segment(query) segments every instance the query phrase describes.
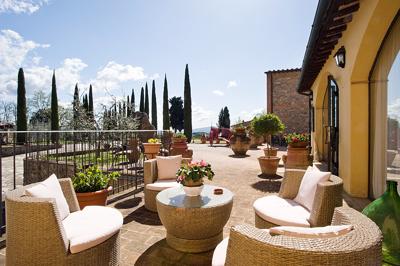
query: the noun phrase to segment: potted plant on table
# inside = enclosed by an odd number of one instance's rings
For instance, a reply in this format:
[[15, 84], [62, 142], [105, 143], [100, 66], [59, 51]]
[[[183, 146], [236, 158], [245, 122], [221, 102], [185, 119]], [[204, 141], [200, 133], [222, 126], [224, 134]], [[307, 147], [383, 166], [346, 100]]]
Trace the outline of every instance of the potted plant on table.
[[116, 180], [120, 175], [118, 172], [105, 173], [100, 169], [98, 167], [96, 163], [84, 169], [77, 173], [72, 179], [73, 186], [76, 193], [80, 208], [82, 209], [86, 206], [92, 205], [96, 205], [105, 206], [107, 200], [108, 192], [112, 190], [112, 187], [109, 185], [110, 181]]
[[[252, 127], [255, 133], [256, 134], [266, 136], [270, 136], [279, 133], [283, 131], [285, 127], [277, 115], [273, 114], [262, 114], [255, 117], [252, 121]], [[262, 174], [271, 175], [275, 175], [277, 170], [280, 158], [276, 156], [271, 156], [271, 153], [268, 151], [272, 148], [270, 143], [267, 143], [267, 156], [262, 156], [258, 158]]]
[[211, 168], [210, 164], [202, 160], [201, 162], [192, 161], [188, 164], [183, 164], [178, 170], [176, 175], [177, 177], [177, 182], [182, 184], [185, 192], [187, 196], [199, 196], [203, 188], [203, 178], [206, 177], [211, 181], [215, 175]]
[[241, 121], [235, 126], [233, 128], [233, 133], [229, 140], [229, 143], [232, 150], [236, 156], [245, 156], [250, 147], [250, 139], [247, 135], [246, 129]]
[[144, 148], [144, 152], [149, 160], [153, 158], [159, 153], [161, 146], [160, 140], [155, 138], [150, 138], [147, 143], [143, 143]]

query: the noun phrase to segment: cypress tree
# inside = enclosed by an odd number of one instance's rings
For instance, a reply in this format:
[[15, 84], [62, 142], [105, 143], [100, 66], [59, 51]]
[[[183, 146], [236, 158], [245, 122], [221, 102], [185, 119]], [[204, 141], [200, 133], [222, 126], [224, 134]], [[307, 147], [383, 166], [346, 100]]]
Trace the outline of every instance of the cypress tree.
[[88, 96], [86, 93], [83, 97], [83, 108], [84, 108], [86, 113], [88, 114], [89, 110], [88, 97]]
[[131, 114], [131, 105], [129, 95], [127, 97], [127, 116], [128, 118]]
[[153, 79], [152, 86], [152, 107], [151, 112], [152, 120], [152, 124], [155, 128], [155, 129], [159, 128], [157, 126], [157, 108], [156, 93], [155, 82]]
[[133, 114], [136, 110], [135, 109], [135, 100], [134, 89], [132, 89], [131, 98], [131, 111]]
[[230, 116], [229, 111], [227, 106], [225, 106], [223, 110], [224, 126], [226, 128], [230, 128], [230, 124], [231, 124], [230, 120]]
[[94, 112], [93, 97], [92, 86], [90, 83], [89, 92], [89, 100], [88, 104], [89, 110], [89, 114], [92, 120], [94, 120]]
[[[51, 102], [51, 130], [55, 131], [59, 130], [59, 123], [58, 104], [58, 100], [56, 84], [55, 71], [53, 71], [52, 83]], [[52, 134], [52, 142], [55, 143], [57, 142], [58, 138], [57, 134]]]
[[191, 90], [189, 74], [188, 64], [186, 64], [185, 72], [184, 91], [184, 133], [187, 138], [187, 140], [190, 144], [192, 137], [192, 109], [191, 104], [192, 106], [191, 99]]
[[[17, 131], [26, 131], [27, 129], [27, 119], [26, 98], [26, 93], [25, 84], [24, 73], [22, 68], [20, 68], [18, 74], [18, 78], [17, 99]], [[26, 134], [17, 134], [17, 142], [18, 144], [22, 144], [26, 143]]]
[[224, 124], [224, 111], [223, 107], [220, 111], [218, 118], [218, 128], [222, 128], [225, 127]]
[[149, 117], [150, 117], [149, 114], [150, 116], [149, 107], [149, 101], [148, 86], [146, 81], [145, 88], [145, 98], [144, 109], [148, 116]]
[[140, 103], [139, 110], [140, 112], [144, 112], [145, 111], [144, 104], [144, 89], [142, 86], [141, 90], [140, 99]]
[[79, 108], [80, 104], [79, 95], [78, 83], [76, 83], [72, 105], [73, 107], [73, 116], [74, 126], [73, 124], [74, 129], [77, 129], [79, 113]]
[[164, 83], [163, 98], [163, 129], [165, 130], [169, 130], [170, 128], [170, 122], [169, 111], [168, 92], [168, 88], [166, 74], [165, 75]]

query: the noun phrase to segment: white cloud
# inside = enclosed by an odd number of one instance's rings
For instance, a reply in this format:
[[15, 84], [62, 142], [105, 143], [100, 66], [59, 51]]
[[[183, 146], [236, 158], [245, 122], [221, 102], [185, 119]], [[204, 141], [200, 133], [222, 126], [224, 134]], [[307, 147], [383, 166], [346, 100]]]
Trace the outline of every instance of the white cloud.
[[150, 76], [149, 77], [150, 80], [156, 80], [160, 78], [160, 75], [157, 73], [154, 74]]
[[217, 119], [217, 115], [213, 111], [205, 109], [205, 108], [195, 103], [193, 103], [192, 108], [192, 115], [193, 119], [192, 120], [193, 124], [193, 128], [196, 128], [210, 126], [214, 121], [214, 125]]
[[388, 105], [388, 116], [391, 118], [395, 119], [400, 120], [400, 98], [396, 98], [394, 102], [393, 103]]
[[227, 88], [231, 88], [236, 87], [238, 86], [237, 82], [234, 80], [230, 81], [229, 80], [227, 87]]
[[219, 96], [223, 96], [224, 94], [225, 93], [219, 90], [214, 90], [211, 92]]
[[21, 13], [26, 13], [31, 14], [39, 10], [39, 8], [48, 2], [47, 0], [1, 0], [0, 3], [0, 13], [4, 13], [7, 12], [20, 14]]
[[236, 123], [239, 119], [242, 120], [247, 121], [253, 119], [256, 115], [260, 114], [266, 110], [263, 108], [257, 108], [250, 111], [244, 110], [239, 113], [239, 116], [238, 116], [231, 122]]

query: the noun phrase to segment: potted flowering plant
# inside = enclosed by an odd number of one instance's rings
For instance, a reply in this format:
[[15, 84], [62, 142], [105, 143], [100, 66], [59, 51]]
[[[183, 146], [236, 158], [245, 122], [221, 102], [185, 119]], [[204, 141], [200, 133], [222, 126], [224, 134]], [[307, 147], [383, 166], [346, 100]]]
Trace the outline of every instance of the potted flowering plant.
[[144, 152], [149, 160], [153, 158], [158, 154], [161, 147], [161, 144], [159, 139], [153, 138], [149, 138], [151, 139], [148, 139], [147, 143], [143, 143], [144, 148]]
[[98, 205], [105, 206], [107, 198], [108, 192], [112, 190], [112, 186], [109, 186], [110, 181], [116, 180], [120, 175], [118, 172], [105, 173], [100, 169], [98, 168], [97, 164], [93, 164], [87, 168], [80, 171], [72, 178], [72, 182], [75, 190], [80, 207], [82, 210], [85, 206], [92, 205]]
[[178, 155], [176, 154], [181, 154], [183, 155], [188, 149], [187, 140], [186, 136], [182, 133], [175, 133], [172, 138], [171, 150], [171, 154]]
[[185, 192], [187, 196], [199, 196], [203, 188], [203, 178], [206, 177], [211, 181], [215, 175], [211, 168], [211, 165], [203, 160], [199, 162], [195, 161], [191, 161], [190, 163], [182, 165], [178, 170], [176, 175], [177, 177], [177, 182], [182, 184]]
[[284, 136], [284, 137], [286, 141], [290, 148], [291, 147], [295, 148], [297, 147], [301, 148], [306, 147], [309, 143], [310, 139], [310, 135], [306, 133], [299, 133], [301, 134], [295, 133], [291, 133]]
[[247, 135], [246, 129], [239, 117], [238, 123], [234, 126], [232, 128], [232, 135], [229, 140], [229, 143], [232, 150], [236, 156], [245, 156], [250, 147], [250, 142], [251, 140]]

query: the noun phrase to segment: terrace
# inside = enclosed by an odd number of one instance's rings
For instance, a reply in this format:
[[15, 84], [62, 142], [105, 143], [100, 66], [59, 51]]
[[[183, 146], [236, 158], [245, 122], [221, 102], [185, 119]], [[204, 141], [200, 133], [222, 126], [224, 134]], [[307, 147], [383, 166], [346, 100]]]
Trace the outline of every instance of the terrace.
[[[126, 169], [132, 168], [121, 157], [118, 162], [114, 158], [115, 152], [103, 151], [108, 156], [103, 156], [106, 160], [101, 160], [104, 169], [118, 169], [122, 172], [130, 173], [130, 177], [135, 179], [135, 182], [128, 183], [120, 180], [114, 183], [115, 191], [108, 199], [108, 206], [118, 209], [123, 215], [124, 219], [121, 231], [121, 265], [211, 265], [213, 250], [201, 253], [187, 253], [178, 251], [170, 247], [166, 241], [166, 230], [156, 213], [148, 211], [144, 206], [144, 198], [142, 180], [142, 171], [132, 172]], [[233, 207], [230, 217], [223, 230], [224, 237], [229, 236], [230, 228], [235, 225], [242, 224], [254, 225], [254, 213], [252, 205], [255, 200], [266, 195], [278, 193], [284, 172], [283, 162], [281, 161], [276, 176], [268, 178], [260, 174], [257, 158], [263, 154], [263, 144], [255, 149], [250, 149], [247, 153], [247, 157], [240, 158], [233, 155], [232, 150], [224, 144], [210, 146], [206, 144], [188, 144], [193, 151], [193, 160], [205, 159], [211, 164], [215, 173], [214, 181], [205, 181], [207, 183], [229, 189], [234, 193]], [[77, 151], [68, 156], [75, 159], [65, 158], [65, 147], [74, 147], [73, 142], [69, 143], [66, 141], [62, 148], [41, 151], [34, 154], [42, 159], [56, 160], [60, 162], [71, 161], [82, 164], [87, 164], [92, 160], [91, 155], [96, 152], [88, 148], [86, 153]], [[361, 211], [369, 201], [350, 197], [345, 194], [343, 204], [354, 208]], [[0, 262], [4, 263], [7, 250], [4, 246], [0, 252]], [[75, 143], [75, 147], [94, 147], [88, 142]], [[286, 154], [283, 147], [278, 153], [279, 158]], [[139, 159], [135, 167], [139, 169], [143, 162]], [[114, 138], [114, 143], [110, 148], [117, 143], [119, 138]], [[132, 137], [139, 132], [131, 132]], [[28, 158], [28, 154], [18, 155]], [[3, 181], [8, 176], [3, 174]], [[22, 185], [19, 180], [17, 186]], [[323, 164], [317, 167], [324, 168]], [[127, 137], [128, 132], [123, 135]], [[22, 171], [16, 169], [17, 173]]]

